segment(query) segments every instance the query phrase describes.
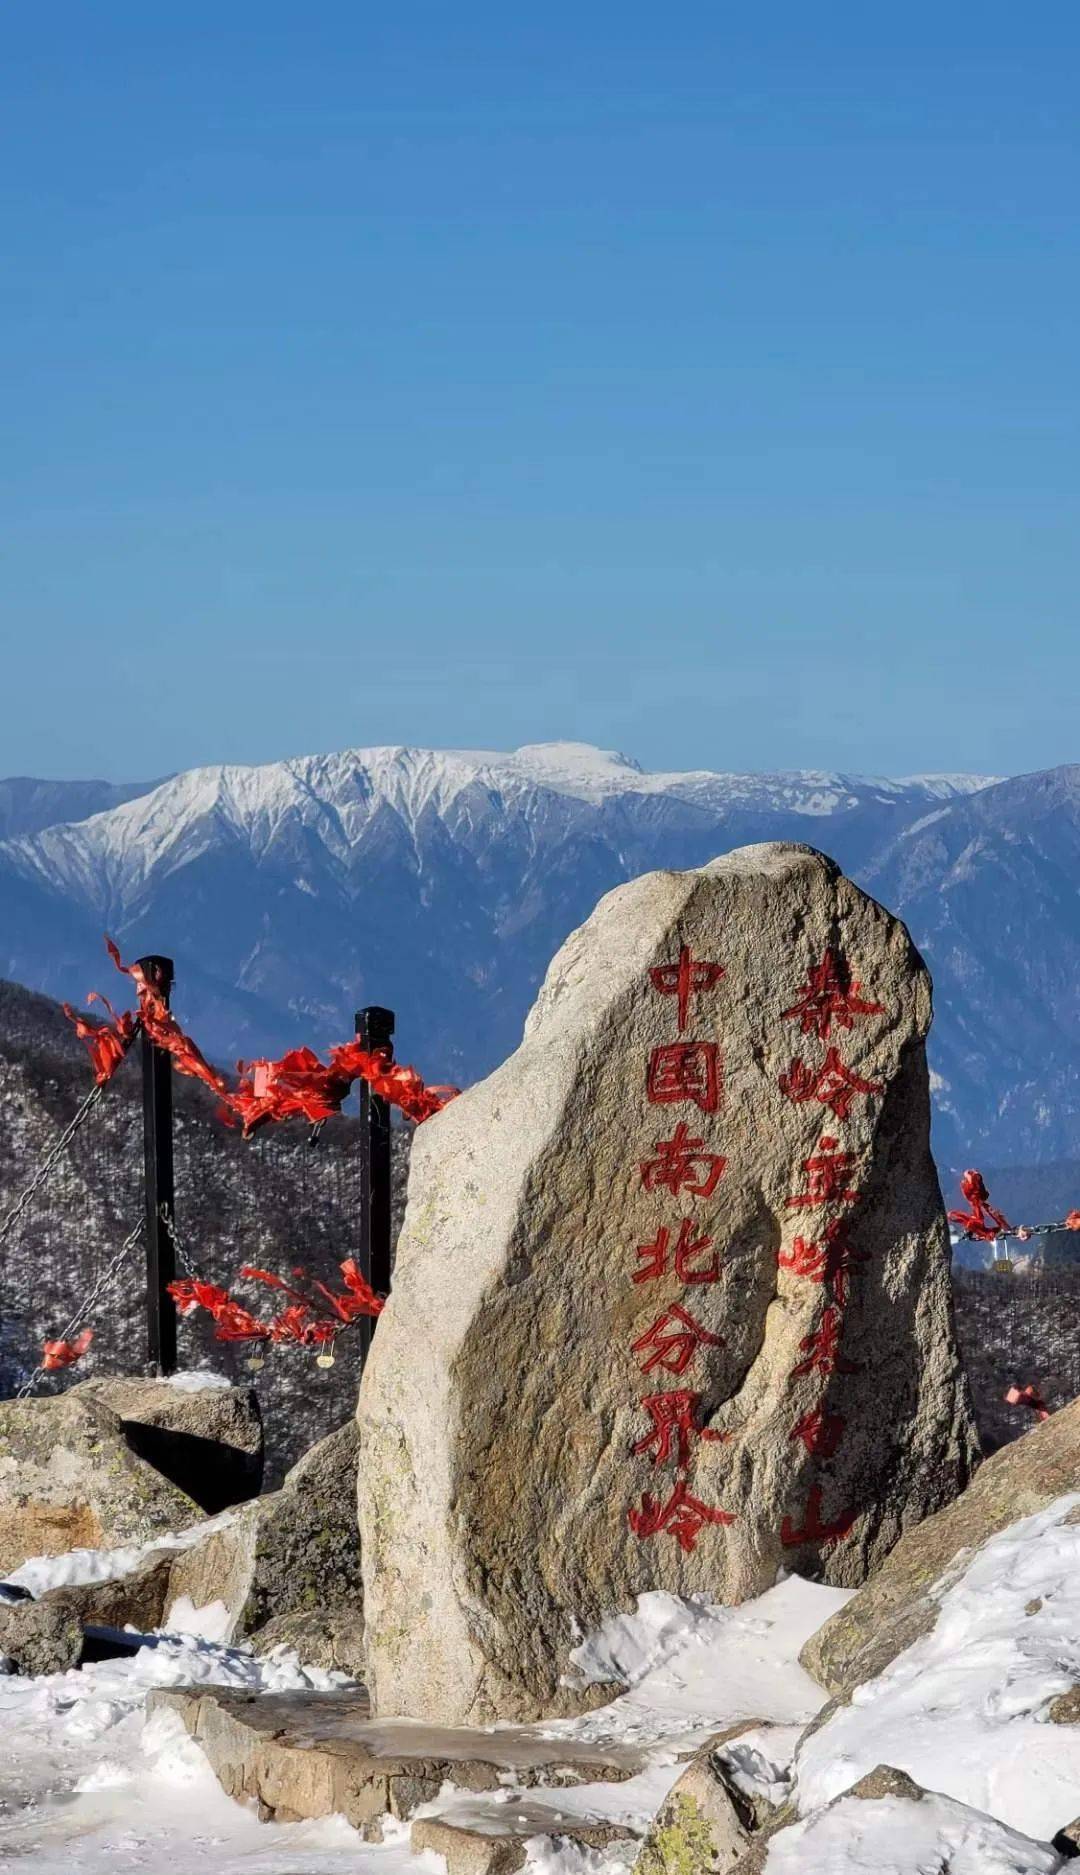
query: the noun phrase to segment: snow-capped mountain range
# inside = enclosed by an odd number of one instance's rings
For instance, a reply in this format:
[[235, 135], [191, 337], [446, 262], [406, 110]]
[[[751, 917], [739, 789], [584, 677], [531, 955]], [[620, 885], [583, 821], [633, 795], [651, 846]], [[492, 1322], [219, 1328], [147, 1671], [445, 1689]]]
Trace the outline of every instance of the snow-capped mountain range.
[[552, 952], [610, 887], [649, 868], [694, 866], [747, 841], [795, 837], [820, 847], [907, 921], [935, 976], [938, 1012], [933, 1044], [939, 1153], [946, 1162], [1026, 1163], [1080, 1155], [1080, 767], [1012, 779], [942, 774], [891, 780], [836, 774], [646, 773], [628, 757], [570, 743], [498, 753], [383, 747], [262, 765], [201, 767], [153, 785], [0, 781], [0, 973], [60, 998], [119, 988], [101, 946], [107, 929], [129, 956], [161, 950], [177, 960], [176, 1008], [206, 1046], [224, 1059], [306, 1041], [317, 1047], [349, 1035], [355, 1008], [376, 1001], [397, 1010], [399, 1050], [433, 1079], [469, 1080], [487, 1071], [518, 1043], [523, 1018]]

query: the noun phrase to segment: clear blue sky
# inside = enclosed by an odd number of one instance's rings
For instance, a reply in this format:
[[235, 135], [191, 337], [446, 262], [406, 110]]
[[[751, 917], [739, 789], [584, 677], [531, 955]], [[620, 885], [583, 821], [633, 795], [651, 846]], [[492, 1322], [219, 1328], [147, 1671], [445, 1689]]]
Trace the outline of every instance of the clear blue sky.
[[8, 10], [0, 72], [3, 369], [2, 772], [140, 777], [177, 767], [379, 742], [501, 746], [572, 736], [626, 749], [650, 766], [1026, 769], [1080, 758], [1077, 86], [1080, 16], [1075, 4], [724, 4], [411, 4], [44, 0]]

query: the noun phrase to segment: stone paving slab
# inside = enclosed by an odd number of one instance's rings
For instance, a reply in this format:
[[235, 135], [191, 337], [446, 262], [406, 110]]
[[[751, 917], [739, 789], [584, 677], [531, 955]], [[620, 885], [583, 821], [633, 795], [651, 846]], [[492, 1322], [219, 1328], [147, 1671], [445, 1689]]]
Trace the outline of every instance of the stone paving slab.
[[407, 1721], [373, 1721], [364, 1689], [319, 1693], [253, 1694], [220, 1688], [160, 1689], [150, 1695], [149, 1709], [174, 1711], [205, 1753], [224, 1790], [238, 1800], [256, 1800], [263, 1815], [284, 1821], [340, 1813], [365, 1834], [377, 1836], [384, 1814], [404, 1820], [438, 1796], [445, 1782], [467, 1791], [495, 1791], [511, 1783], [528, 1788], [623, 1782], [646, 1766], [644, 1750], [625, 1744], [601, 1746], [545, 1737], [535, 1729], [508, 1726], [481, 1730], [431, 1727]]

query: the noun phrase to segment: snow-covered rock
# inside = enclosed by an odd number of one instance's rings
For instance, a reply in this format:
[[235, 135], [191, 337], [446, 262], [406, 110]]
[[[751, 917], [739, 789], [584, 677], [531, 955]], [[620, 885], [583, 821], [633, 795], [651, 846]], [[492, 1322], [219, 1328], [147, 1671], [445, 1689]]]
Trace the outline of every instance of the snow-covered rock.
[[[799, 1813], [814, 1814], [879, 1762], [896, 1766], [922, 1784], [1046, 1842], [1080, 1813], [1080, 1491], [1076, 1490], [1034, 1514], [1014, 1520], [974, 1550], [962, 1550], [944, 1576], [927, 1586], [933, 1624], [877, 1674], [821, 1713], [800, 1745], [796, 1760]], [[1009, 1449], [1018, 1459], [1033, 1433]]]
[[1053, 1875], [1063, 1867], [1064, 1857], [1048, 1843], [1037, 1841], [970, 1807], [924, 1789], [892, 1767], [881, 1764], [842, 1795], [805, 1820], [784, 1828], [752, 1848], [732, 1869], [732, 1875], [867, 1875], [871, 1870], [883, 1875]]

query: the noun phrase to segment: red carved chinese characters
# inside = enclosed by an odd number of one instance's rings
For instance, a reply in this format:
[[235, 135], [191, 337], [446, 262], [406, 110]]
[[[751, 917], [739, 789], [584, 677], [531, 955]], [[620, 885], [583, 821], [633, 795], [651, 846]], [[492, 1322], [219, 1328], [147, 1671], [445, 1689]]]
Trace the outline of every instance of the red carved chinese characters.
[[778, 1266], [815, 1283], [829, 1284], [840, 1310], [846, 1306], [848, 1275], [855, 1264], [869, 1261], [868, 1255], [855, 1249], [847, 1240], [843, 1220], [835, 1219], [826, 1224], [822, 1242], [810, 1242], [796, 1235], [790, 1250], [777, 1252]]
[[800, 1059], [793, 1059], [788, 1070], [779, 1076], [778, 1084], [782, 1093], [793, 1103], [816, 1101], [830, 1108], [838, 1120], [847, 1120], [855, 1097], [877, 1094], [884, 1091], [883, 1084], [863, 1079], [842, 1061], [836, 1046], [831, 1045], [824, 1062], [819, 1068], [813, 1069]]
[[851, 980], [846, 961], [840, 953], [829, 949], [821, 963], [810, 967], [807, 982], [801, 988], [797, 1002], [783, 1013], [784, 1020], [798, 1020], [803, 1035], [815, 1035], [823, 1041], [829, 1038], [833, 1021], [840, 1028], [851, 1031], [856, 1019], [885, 1013], [884, 1006], [865, 1001], [860, 996], [861, 984]]
[[[706, 1236], [696, 1236], [693, 1220], [683, 1219], [674, 1251], [673, 1265], [676, 1278], [685, 1284], [717, 1283], [720, 1276], [720, 1261], [716, 1252], [702, 1264], [694, 1259], [705, 1258], [713, 1246], [713, 1238]], [[638, 1284], [660, 1278], [669, 1271], [668, 1253], [671, 1233], [667, 1227], [660, 1227], [654, 1242], [638, 1247], [637, 1256], [643, 1267], [634, 1272], [633, 1281]]]
[[842, 1416], [827, 1412], [820, 1404], [802, 1416], [789, 1435], [790, 1440], [801, 1440], [810, 1456], [826, 1459], [833, 1457], [838, 1449], [845, 1429], [845, 1422]]
[[[723, 1098], [722, 1059], [717, 1041], [682, 1039], [692, 1019], [696, 998], [714, 989], [725, 974], [720, 964], [694, 957], [690, 946], [682, 944], [677, 961], [650, 968], [651, 987], [662, 997], [671, 1000], [678, 1039], [654, 1045], [648, 1058], [645, 1092], [650, 1105], [690, 1104], [702, 1114], [717, 1113]], [[692, 1213], [693, 1202], [711, 1199], [726, 1170], [726, 1157], [709, 1149], [703, 1132], [680, 1120], [669, 1137], [654, 1140], [653, 1155], [637, 1162], [641, 1188], [647, 1193], [664, 1194]], [[673, 1276], [682, 1286], [713, 1285], [721, 1280], [721, 1259], [705, 1222], [690, 1214], [657, 1223], [651, 1241], [637, 1245], [633, 1283], [639, 1285]], [[688, 1473], [700, 1442], [720, 1442], [731, 1435], [701, 1425], [702, 1394], [687, 1387], [647, 1395], [639, 1401], [650, 1427], [631, 1447], [632, 1456], [650, 1459], [654, 1467], [673, 1465], [678, 1473]], [[700, 1349], [724, 1348], [724, 1337], [704, 1327], [683, 1305], [674, 1302], [631, 1344], [641, 1372], [683, 1375]], [[643, 1492], [640, 1504], [628, 1511], [629, 1528], [642, 1541], [666, 1533], [688, 1554], [705, 1526], [734, 1522], [731, 1514], [696, 1497], [682, 1475], [665, 1501]]]
[[680, 1375], [684, 1372], [698, 1349], [703, 1346], [724, 1347], [724, 1338], [702, 1327], [686, 1309], [677, 1303], [671, 1305], [633, 1345], [633, 1352], [648, 1356], [640, 1364], [641, 1371], [647, 1374], [660, 1367], [669, 1372]]
[[859, 1371], [858, 1366], [844, 1358], [840, 1352], [842, 1317], [838, 1309], [828, 1306], [823, 1313], [820, 1327], [801, 1339], [799, 1345], [807, 1357], [792, 1369], [792, 1379], [818, 1373], [827, 1378], [836, 1373], [849, 1375]]
[[856, 1513], [846, 1513], [831, 1523], [823, 1523], [821, 1515], [822, 1489], [820, 1485], [813, 1485], [809, 1491], [803, 1525], [797, 1528], [790, 1517], [784, 1516], [781, 1529], [781, 1541], [785, 1547], [797, 1547], [807, 1543], [825, 1543], [837, 1540], [849, 1533], [856, 1519]]
[[837, 1139], [824, 1135], [820, 1141], [818, 1153], [804, 1161], [802, 1168], [807, 1173], [807, 1189], [802, 1193], [788, 1197], [788, 1208], [806, 1208], [832, 1203], [850, 1204], [856, 1202], [860, 1194], [845, 1184], [855, 1163], [854, 1155], [839, 1150]]
[[691, 1137], [686, 1122], [678, 1122], [672, 1139], [655, 1141], [656, 1158], [640, 1162], [641, 1183], [646, 1191], [667, 1189], [674, 1198], [684, 1190], [693, 1196], [706, 1198], [711, 1196], [726, 1168], [727, 1161], [723, 1156], [705, 1151], [703, 1137]]
[[650, 1455], [654, 1465], [664, 1464], [671, 1457], [673, 1439], [675, 1443], [676, 1468], [682, 1472], [689, 1467], [691, 1443], [694, 1439], [722, 1442], [730, 1435], [699, 1425], [702, 1394], [686, 1389], [679, 1389], [643, 1398], [640, 1404], [653, 1421], [652, 1430], [631, 1447], [634, 1455]]
[[720, 1105], [721, 1082], [718, 1046], [709, 1042], [679, 1042], [659, 1045], [652, 1050], [647, 1071], [647, 1099], [654, 1104], [668, 1104], [692, 1101], [703, 1112], [714, 1113]]
[[736, 1521], [733, 1515], [717, 1507], [706, 1505], [690, 1493], [684, 1480], [679, 1480], [666, 1503], [662, 1504], [648, 1493], [643, 1493], [640, 1508], [631, 1508], [627, 1516], [631, 1530], [640, 1538], [644, 1539], [665, 1532], [673, 1536], [685, 1553], [691, 1553], [702, 1528], [705, 1524], [726, 1525]]
[[685, 1031], [689, 1017], [692, 998], [715, 987], [725, 974], [722, 966], [716, 963], [693, 959], [690, 949], [684, 945], [680, 949], [678, 962], [651, 968], [649, 973], [654, 990], [663, 995], [675, 995], [677, 999], [677, 1027], [680, 1034]]

